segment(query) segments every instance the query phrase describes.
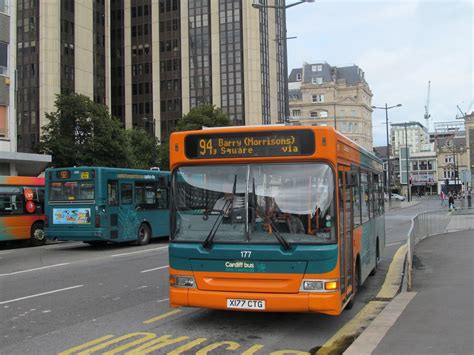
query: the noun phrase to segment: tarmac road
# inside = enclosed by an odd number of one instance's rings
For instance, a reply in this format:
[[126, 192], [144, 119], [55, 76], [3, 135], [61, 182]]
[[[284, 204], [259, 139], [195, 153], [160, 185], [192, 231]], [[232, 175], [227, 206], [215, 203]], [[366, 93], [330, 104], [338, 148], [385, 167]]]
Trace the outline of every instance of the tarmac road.
[[245, 353], [304, 354], [321, 346], [377, 294], [394, 253], [404, 241], [413, 215], [422, 211], [438, 208], [438, 200], [423, 200], [416, 206], [389, 212], [386, 216], [386, 246], [377, 274], [369, 279], [361, 289], [353, 309], [337, 317], [315, 314], [286, 314], [230, 312], [196, 309], [171, 309], [168, 304], [168, 264], [167, 241], [161, 240], [144, 247], [120, 246], [92, 247], [82, 243], [57, 243], [35, 248], [0, 248], [0, 354], [103, 353], [125, 353], [146, 348], [149, 353], [194, 353], [205, 354], [212, 350], [216, 353]]

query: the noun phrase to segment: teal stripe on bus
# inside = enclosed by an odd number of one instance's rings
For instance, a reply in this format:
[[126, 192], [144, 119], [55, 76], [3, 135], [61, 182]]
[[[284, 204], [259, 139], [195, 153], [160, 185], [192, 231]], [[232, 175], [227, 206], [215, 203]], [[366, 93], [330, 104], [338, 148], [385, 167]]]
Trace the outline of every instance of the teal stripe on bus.
[[[261, 245], [215, 244], [209, 251], [199, 244], [187, 243], [172, 243], [169, 248], [170, 264], [171, 268], [179, 270], [218, 272], [259, 272], [263, 273], [314, 274], [326, 273], [334, 269], [337, 265], [338, 251], [337, 245], [299, 245], [288, 251], [283, 251], [279, 245]], [[226, 262], [244, 261], [254, 263], [253, 267], [248, 268], [235, 266], [226, 268]], [[251, 251], [250, 257], [242, 258], [241, 251]]]

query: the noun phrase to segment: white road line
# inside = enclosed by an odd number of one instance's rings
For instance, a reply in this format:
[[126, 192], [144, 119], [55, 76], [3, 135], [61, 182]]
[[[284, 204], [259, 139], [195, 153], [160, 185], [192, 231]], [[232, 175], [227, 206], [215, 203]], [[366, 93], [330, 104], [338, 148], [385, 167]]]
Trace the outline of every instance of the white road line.
[[6, 255], [12, 253], [9, 251], [3, 251], [5, 252], [0, 252], [0, 255]]
[[117, 254], [111, 255], [111, 257], [121, 257], [136, 254], [148, 252], [158, 250], [166, 249], [169, 247], [167, 246], [163, 247], [155, 248], [143, 250], [133, 252]]
[[160, 303], [164, 302], [169, 301], [169, 298], [165, 298], [165, 299], [158, 300], [155, 302]]
[[145, 273], [157, 270], [164, 269], [169, 267], [169, 265], [165, 265], [167, 266], [163, 266], [159, 267], [146, 270], [141, 271], [141, 273]]
[[397, 245], [405, 243], [405, 241], [399, 241], [401, 242], [397, 242], [386, 244], [384, 245], [386, 246], [390, 246]]
[[69, 263], [59, 263], [61, 264], [56, 264], [42, 267], [30, 269], [19, 271], [8, 273], [0, 274], [0, 278], [2, 276], [7, 276], [19, 274], [26, 273], [34, 271], [40, 270], [57, 267], [71, 264]]
[[75, 285], [77, 286], [73, 286], [65, 288], [55, 290], [41, 293], [27, 296], [22, 297], [10, 300], [4, 301], [0, 301], [0, 305], [2, 305], [27, 299], [28, 299], [45, 295], [61, 292], [73, 289], [79, 288], [85, 286], [83, 285]]

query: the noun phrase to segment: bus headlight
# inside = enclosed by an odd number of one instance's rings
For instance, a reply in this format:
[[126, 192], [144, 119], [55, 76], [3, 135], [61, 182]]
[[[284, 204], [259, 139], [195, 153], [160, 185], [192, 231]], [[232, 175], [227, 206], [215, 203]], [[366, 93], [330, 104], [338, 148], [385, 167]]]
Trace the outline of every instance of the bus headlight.
[[180, 276], [170, 275], [169, 280], [170, 286], [176, 287], [187, 288], [195, 288], [195, 282], [194, 277], [190, 276]]
[[338, 281], [336, 280], [318, 280], [304, 279], [301, 284], [300, 291], [301, 292], [330, 292], [337, 291], [338, 289]]

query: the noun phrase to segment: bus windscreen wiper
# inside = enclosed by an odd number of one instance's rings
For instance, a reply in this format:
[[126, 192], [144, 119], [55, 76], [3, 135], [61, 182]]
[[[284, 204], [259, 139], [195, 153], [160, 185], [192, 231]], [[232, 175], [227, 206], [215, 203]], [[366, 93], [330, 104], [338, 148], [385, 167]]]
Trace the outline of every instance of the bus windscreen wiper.
[[264, 212], [262, 207], [257, 205], [257, 207], [261, 215], [265, 217], [266, 222], [270, 224], [272, 233], [273, 233], [279, 242], [283, 247], [286, 250], [290, 250], [291, 246], [284, 237], [283, 237], [273, 221]]
[[209, 233], [204, 241], [202, 245], [205, 248], [209, 248], [212, 244], [212, 242], [215, 236], [217, 231], [222, 223], [227, 209], [230, 207], [233, 202], [234, 197], [235, 199], [236, 187], [237, 175], [235, 175], [234, 180], [232, 191], [233, 196], [231, 200], [226, 200], [223, 206], [219, 211], [218, 209], [219, 215], [216, 219]]

